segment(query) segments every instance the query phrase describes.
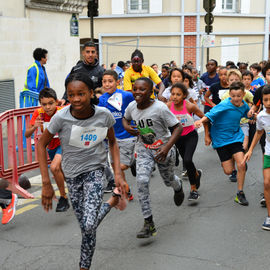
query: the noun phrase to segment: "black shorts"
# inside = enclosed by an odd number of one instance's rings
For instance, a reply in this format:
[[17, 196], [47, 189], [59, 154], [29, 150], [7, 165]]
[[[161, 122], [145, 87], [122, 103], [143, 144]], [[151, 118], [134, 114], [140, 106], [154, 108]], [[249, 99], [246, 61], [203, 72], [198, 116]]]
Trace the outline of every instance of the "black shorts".
[[223, 162], [232, 159], [232, 156], [236, 153], [240, 152], [244, 152], [243, 146], [241, 142], [238, 142], [234, 143], [217, 148], [216, 149], [217, 152], [221, 162]]

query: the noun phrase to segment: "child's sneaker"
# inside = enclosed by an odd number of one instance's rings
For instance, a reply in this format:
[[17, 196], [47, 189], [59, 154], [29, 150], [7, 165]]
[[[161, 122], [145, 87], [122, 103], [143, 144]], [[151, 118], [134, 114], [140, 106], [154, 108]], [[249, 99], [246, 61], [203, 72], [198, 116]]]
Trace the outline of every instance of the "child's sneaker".
[[270, 217], [266, 217], [266, 218], [262, 226], [262, 229], [270, 231]]
[[113, 190], [115, 186], [113, 181], [109, 182], [108, 183], [105, 189], [104, 188], [104, 193], [111, 193]]
[[230, 181], [233, 182], [237, 182], [237, 170], [233, 170], [231, 175], [229, 177]]
[[149, 222], [145, 220], [144, 223], [144, 225], [142, 229], [137, 234], [137, 238], [148, 238], [152, 236], [155, 236], [156, 235], [156, 231], [155, 226], [153, 221], [151, 222]]
[[194, 190], [192, 191], [191, 191], [189, 196], [188, 199], [190, 201], [197, 201], [200, 197], [198, 192]]
[[261, 193], [261, 196], [260, 203], [262, 207], [266, 207], [266, 201], [264, 197], [264, 193]]
[[68, 200], [68, 199], [61, 196], [59, 200], [56, 208], [56, 212], [63, 212], [67, 211], [70, 207]]
[[174, 191], [174, 201], [176, 206], [180, 206], [183, 203], [185, 195], [184, 196], [183, 187], [183, 183], [181, 179], [180, 181], [181, 185], [181, 189], [178, 191]]
[[2, 210], [2, 224], [6, 224], [10, 222], [13, 218], [15, 214], [16, 210], [16, 206], [18, 198], [18, 196], [16, 194], [12, 193], [12, 198], [11, 203], [4, 208]]
[[239, 203], [241, 205], [248, 206], [249, 204], [247, 200], [246, 199], [245, 195], [243, 191], [239, 191], [241, 192], [238, 192], [235, 198], [235, 202]]
[[118, 197], [118, 202], [115, 207], [116, 208], [122, 211], [126, 208], [127, 204], [126, 200], [122, 194], [121, 193], [118, 187], [115, 187], [112, 193], [113, 198], [114, 197]]

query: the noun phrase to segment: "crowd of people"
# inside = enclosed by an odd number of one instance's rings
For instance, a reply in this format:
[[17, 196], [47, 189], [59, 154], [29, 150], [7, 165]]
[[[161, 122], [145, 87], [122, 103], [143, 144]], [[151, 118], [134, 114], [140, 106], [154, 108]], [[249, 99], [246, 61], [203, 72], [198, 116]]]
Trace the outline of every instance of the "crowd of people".
[[[106, 70], [98, 63], [96, 45], [87, 41], [82, 50], [83, 61], [79, 61], [72, 69], [65, 81], [65, 92], [61, 100], [57, 99], [56, 92], [51, 88], [44, 68], [40, 68], [46, 63], [47, 51], [42, 48], [42, 57], [35, 58], [35, 64], [28, 69], [25, 91], [32, 89], [33, 85], [38, 93], [41, 107], [35, 111], [25, 133], [25, 137], [30, 137], [37, 129], [41, 136], [38, 143], [38, 155], [42, 180], [42, 205], [45, 211], [51, 210], [55, 193], [48, 173], [47, 152], [52, 162], [50, 167], [60, 192], [60, 198], [56, 208], [57, 212], [67, 211], [69, 203], [65, 189], [66, 182], [70, 201], [81, 229], [82, 236], [80, 270], [90, 269], [95, 248], [97, 227], [114, 206], [122, 211], [134, 197], [125, 175], [125, 171], [130, 168], [137, 181], [137, 194], [143, 218], [143, 227], [137, 233], [137, 238], [149, 238], [157, 233], [151, 206], [150, 191], [150, 179], [153, 171], [157, 167], [165, 186], [173, 188], [173, 202], [179, 207], [184, 202], [183, 179], [189, 179], [190, 187], [187, 201], [199, 203], [200, 195], [199, 189], [203, 172], [192, 160], [198, 143], [198, 130], [203, 124], [205, 133], [205, 145], [211, 145], [216, 150], [224, 172], [232, 182], [237, 182], [235, 202], [246, 207], [249, 203], [244, 192], [245, 177], [248, 167], [246, 162], [250, 160], [255, 145], [260, 141], [263, 155], [264, 195], [260, 201], [262, 205], [267, 207], [268, 214], [262, 226], [266, 231], [270, 229], [270, 61], [252, 64], [227, 62], [225, 66], [219, 66], [216, 60], [210, 59], [206, 65], [207, 71], [200, 76], [191, 60], [178, 68], [175, 62], [164, 63], [159, 71], [157, 63], [150, 66], [144, 65], [143, 53], [136, 49], [131, 55], [131, 61], [114, 63]], [[2, 188], [0, 192], [0, 205], [3, 210], [2, 224], [6, 224], [14, 217], [17, 195]], [[181, 157], [183, 170], [180, 177], [175, 174], [175, 167], [179, 165], [179, 157]], [[111, 192], [111, 196], [107, 201], [103, 202], [103, 192]], [[37, 80], [37, 71], [43, 72], [43, 81]]]

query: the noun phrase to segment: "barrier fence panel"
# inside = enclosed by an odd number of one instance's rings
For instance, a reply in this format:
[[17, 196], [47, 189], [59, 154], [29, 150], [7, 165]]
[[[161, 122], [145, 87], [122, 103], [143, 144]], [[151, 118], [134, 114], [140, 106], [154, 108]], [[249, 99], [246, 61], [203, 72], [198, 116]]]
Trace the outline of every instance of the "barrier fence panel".
[[[23, 144], [24, 131], [23, 126], [23, 120], [28, 127], [31, 115], [37, 107], [29, 107], [31, 108], [16, 109], [7, 111], [1, 114], [0, 115], [0, 177], [6, 179], [9, 183], [9, 189], [13, 192], [18, 194], [26, 198], [34, 198], [34, 196], [19, 186], [18, 181], [20, 175], [30, 170], [39, 168], [39, 164], [37, 158], [37, 142], [38, 138], [36, 129], [34, 136], [34, 143], [36, 147], [32, 148], [32, 141], [31, 137], [26, 139], [26, 154], [25, 152]], [[15, 129], [15, 122], [17, 127]], [[17, 147], [18, 153], [16, 150]]]

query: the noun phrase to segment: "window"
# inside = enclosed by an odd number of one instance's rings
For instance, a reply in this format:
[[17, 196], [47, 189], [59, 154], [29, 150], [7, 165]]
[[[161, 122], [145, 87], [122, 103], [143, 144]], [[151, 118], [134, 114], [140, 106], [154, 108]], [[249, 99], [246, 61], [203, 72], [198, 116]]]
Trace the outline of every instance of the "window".
[[148, 13], [149, 11], [149, 0], [128, 0], [128, 12], [131, 13]]
[[239, 12], [239, 0], [222, 0], [222, 10], [226, 12]]

